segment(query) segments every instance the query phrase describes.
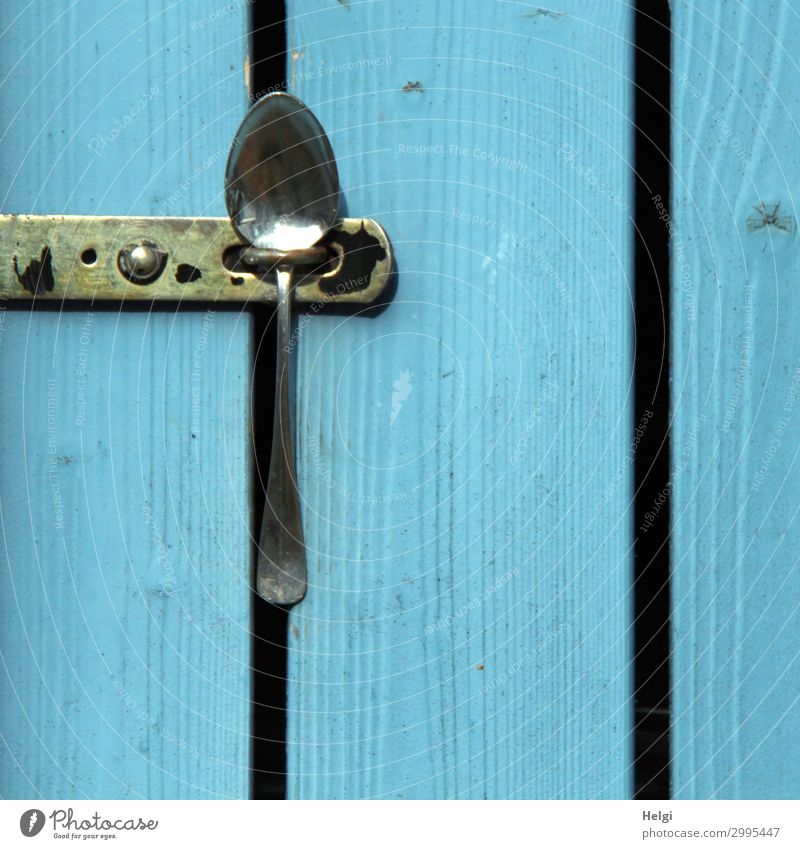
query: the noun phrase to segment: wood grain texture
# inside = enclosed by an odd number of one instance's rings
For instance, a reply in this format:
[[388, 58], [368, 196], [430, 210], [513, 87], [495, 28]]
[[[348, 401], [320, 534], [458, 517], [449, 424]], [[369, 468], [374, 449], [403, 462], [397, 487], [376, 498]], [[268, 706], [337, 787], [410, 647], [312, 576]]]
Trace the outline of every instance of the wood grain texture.
[[290, 85], [319, 115], [336, 152], [349, 214], [368, 215], [384, 224], [398, 253], [399, 285], [394, 303], [376, 318], [315, 315], [298, 332], [299, 461], [310, 575], [309, 595], [291, 614], [289, 678], [289, 796], [294, 797], [624, 797], [630, 793], [631, 353], [631, 7], [626, 3], [566, 2], [558, 15], [515, 2], [434, 3], [291, 1], [289, 9]]
[[800, 73], [793, 50], [800, 37], [800, 4], [794, 0], [731, 0], [710, 5], [681, 1], [673, 4], [674, 220], [672, 229], [674, 342], [672, 374], [674, 417], [672, 489], [673, 626], [673, 793], [680, 798], [797, 798], [800, 793], [800, 662], [800, 608], [798, 451], [800, 447], [800, 313], [797, 306], [797, 187], [800, 183]]
[[[249, 319], [235, 312], [17, 311], [0, 311], [0, 553], [0, 621], [2, 742], [0, 782], [3, 796], [30, 798], [240, 797], [248, 794], [249, 744], [249, 608], [250, 552], [247, 405], [251, 344]], [[244, 13], [239, 3], [222, 9], [214, 0], [166, 4], [75, 2], [57, 7], [12, 1], [0, 10], [0, 103], [3, 116], [1, 207], [7, 212], [223, 215], [222, 178], [227, 148], [246, 105], [242, 74]], [[6, 256], [0, 282], [4, 289], [18, 285]]]

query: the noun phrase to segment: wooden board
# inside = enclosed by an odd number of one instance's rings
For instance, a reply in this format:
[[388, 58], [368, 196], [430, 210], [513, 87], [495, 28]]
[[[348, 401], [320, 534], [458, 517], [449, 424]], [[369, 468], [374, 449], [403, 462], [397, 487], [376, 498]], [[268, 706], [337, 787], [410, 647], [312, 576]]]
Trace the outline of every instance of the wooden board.
[[291, 88], [319, 114], [336, 152], [349, 214], [369, 215], [384, 224], [397, 251], [399, 275], [396, 300], [377, 318], [316, 315], [302, 326], [298, 340], [299, 460], [310, 574], [309, 596], [290, 615], [288, 788], [290, 797], [625, 797], [631, 792], [631, 514], [632, 429], [631, 132], [632, 8], [626, 3], [564, 2], [556, 13], [523, 3], [369, 3], [293, 0], [288, 3]]
[[[2, 732], [1, 783], [3, 796], [28, 798], [239, 797], [248, 794], [250, 537], [247, 403], [251, 350], [250, 319], [234, 311], [182, 312], [11, 311], [1, 304], [0, 320], [0, 624]], [[0, 104], [3, 113], [1, 209], [7, 212], [69, 214], [223, 215], [222, 182], [226, 151], [247, 102], [242, 76], [244, 11], [237, 3], [223, 10], [213, 0], [154, 7], [80, 0], [63, 7], [8, 1], [0, 9]], [[0, 288], [18, 284], [7, 261], [0, 276]]]
[[730, 0], [712, 5], [682, 1], [673, 3], [673, 193], [672, 250], [673, 350], [672, 387], [674, 411], [672, 493], [673, 629], [673, 793], [678, 798], [797, 798], [800, 793], [800, 662], [800, 571], [798, 564], [800, 489], [800, 313], [797, 296], [797, 187], [800, 183], [800, 151], [797, 120], [800, 113], [800, 74], [793, 52], [800, 36], [800, 4], [795, 0]]

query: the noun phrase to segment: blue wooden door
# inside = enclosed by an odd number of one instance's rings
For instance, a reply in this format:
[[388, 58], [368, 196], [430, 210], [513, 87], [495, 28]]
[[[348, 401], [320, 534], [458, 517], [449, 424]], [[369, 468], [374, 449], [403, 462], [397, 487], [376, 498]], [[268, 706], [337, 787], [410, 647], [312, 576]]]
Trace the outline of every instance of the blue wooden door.
[[331, 3], [326, 0], [290, 0], [288, 7], [289, 84], [316, 112], [331, 135], [350, 212], [384, 222], [397, 251], [399, 283], [394, 303], [375, 320], [320, 314], [304, 325], [298, 347], [299, 458], [310, 572], [308, 597], [291, 612], [288, 711], [288, 794], [295, 798], [627, 797], [631, 792], [632, 350], [632, 83], [632, 7], [626, 3], [564, 2], [557, 12], [514, 3]]
[[[0, 600], [2, 739], [0, 783], [4, 797], [77, 798], [242, 797], [249, 791], [250, 565], [249, 449], [247, 403], [251, 353], [250, 317], [210, 307], [204, 312], [98, 310], [93, 308], [13, 311], [2, 306], [0, 329], [0, 537]], [[227, 147], [247, 104], [243, 78], [245, 11], [240, 4], [222, 10], [213, 0], [165, 5], [82, 0], [63, 6], [8, 1], [0, 9], [0, 102], [4, 118], [1, 168], [3, 212], [171, 215], [224, 214], [221, 186]], [[1, 278], [5, 291], [18, 284], [8, 263]]]
[[[566, 0], [557, 11], [517, 3], [356, 3], [292, 0], [287, 4], [288, 88], [306, 100], [331, 134], [349, 213], [384, 223], [398, 252], [398, 295], [380, 316], [316, 314], [297, 328], [298, 464], [309, 562], [309, 592], [289, 619], [287, 794], [293, 798], [428, 798], [627, 797], [632, 790], [632, 225], [632, 4]], [[251, 522], [247, 393], [253, 347], [248, 316], [212, 308], [205, 312], [5, 311], [2, 333], [3, 470], [0, 499], [5, 565], [2, 578], [4, 786], [7, 795], [69, 797], [242, 796], [248, 794]], [[10, 121], [3, 148], [5, 211], [219, 215], [224, 157], [245, 105], [244, 4], [180, 3], [144, 14], [129, 2], [109, 12], [92, 0], [77, 0], [58, 24], [11, 1], [2, 11], [3, 108]]]
[[[500, 0], [426, 3], [287, 0], [285, 87], [307, 101], [331, 135], [349, 216], [373, 216], [387, 228], [397, 253], [397, 293], [386, 310], [369, 316], [322, 309], [296, 325], [298, 467], [309, 564], [309, 593], [288, 618], [286, 793], [291, 798], [625, 798], [633, 793], [633, 638], [634, 464], [633, 120], [634, 60], [634, 9], [629, 0], [564, 0], [557, 9]], [[89, 304], [32, 310], [7, 303], [19, 281], [7, 256], [0, 277], [0, 794], [20, 798], [237, 798], [251, 793], [253, 508], [250, 391], [255, 344], [252, 315], [211, 304], [200, 310], [124, 309]], [[671, 676], [671, 793], [678, 798], [797, 797], [799, 780], [797, 490], [799, 355], [794, 291], [800, 78], [792, 57], [800, 0], [676, 0], [661, 16], [672, 52], [672, 208], [657, 191], [649, 203], [671, 248], [671, 465], [646, 521], [656, 534], [669, 505]], [[255, 58], [246, 43], [258, 3], [105, 4], [86, 0], [55, 8], [8, 0], [0, 7], [1, 211], [58, 214], [223, 215], [222, 172], [231, 138], [252, 96], [252, 64], [284, 49], [277, 42]]]
[[683, 0], [673, 4], [673, 145], [674, 187], [672, 237], [673, 358], [672, 373], [674, 419], [672, 487], [673, 661], [673, 793], [680, 798], [797, 798], [800, 793], [800, 574], [798, 556], [800, 491], [798, 484], [800, 345], [796, 291], [797, 188], [800, 172], [796, 125], [800, 111], [800, 74], [792, 54], [800, 34], [798, 2], [721, 2], [710, 8]]

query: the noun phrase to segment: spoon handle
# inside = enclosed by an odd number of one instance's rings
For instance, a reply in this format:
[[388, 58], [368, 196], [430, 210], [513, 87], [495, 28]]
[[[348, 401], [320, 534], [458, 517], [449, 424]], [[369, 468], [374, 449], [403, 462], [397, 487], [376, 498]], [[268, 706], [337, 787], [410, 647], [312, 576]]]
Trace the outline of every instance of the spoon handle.
[[306, 556], [295, 467], [290, 405], [289, 364], [291, 345], [291, 310], [293, 271], [290, 265], [277, 267], [278, 300], [277, 313], [278, 330], [277, 339], [276, 393], [271, 457], [257, 563], [257, 591], [260, 596], [273, 604], [288, 605], [300, 601], [306, 593], [307, 577]]

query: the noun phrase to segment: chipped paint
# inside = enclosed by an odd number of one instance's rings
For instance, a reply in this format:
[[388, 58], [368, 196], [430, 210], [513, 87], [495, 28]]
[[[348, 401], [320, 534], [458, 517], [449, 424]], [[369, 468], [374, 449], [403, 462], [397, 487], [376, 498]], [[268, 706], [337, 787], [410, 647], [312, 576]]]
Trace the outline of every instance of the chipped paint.
[[291, 90], [295, 92], [296, 86], [296, 64], [304, 57], [304, 52], [293, 49], [291, 55]]
[[528, 18], [543, 18], [541, 17], [549, 18], [553, 20], [559, 20], [569, 14], [568, 12], [558, 11], [539, 7], [530, 13], [523, 14], [523, 17]]
[[425, 89], [420, 81], [409, 81], [403, 86], [402, 91], [405, 92], [412, 92], [410, 91], [424, 92]]
[[252, 102], [252, 68], [248, 53], [245, 53], [243, 68], [243, 74], [246, 93], [249, 101]]
[[496, 253], [494, 257], [487, 255], [484, 258], [481, 265], [481, 269], [485, 276], [484, 281], [487, 290], [493, 290], [497, 284], [498, 269], [503, 267], [508, 263], [513, 245], [512, 233], [508, 230], [504, 230], [499, 237]]

